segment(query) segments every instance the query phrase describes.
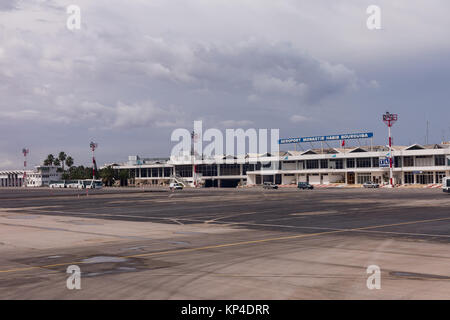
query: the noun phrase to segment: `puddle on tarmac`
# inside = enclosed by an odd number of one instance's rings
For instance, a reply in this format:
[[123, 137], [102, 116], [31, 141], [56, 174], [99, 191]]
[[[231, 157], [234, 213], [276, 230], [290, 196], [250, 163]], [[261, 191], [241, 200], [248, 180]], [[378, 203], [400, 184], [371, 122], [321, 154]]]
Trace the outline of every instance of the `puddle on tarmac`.
[[126, 258], [115, 256], [95, 256], [90, 258], [82, 260], [84, 262], [80, 266], [83, 275], [87, 277], [93, 277], [106, 275], [121, 274], [131, 272], [147, 271], [165, 268], [169, 268], [175, 265], [174, 263], [158, 260], [146, 259]]
[[[75, 255], [64, 254], [56, 255], [22, 258], [14, 260], [14, 261], [24, 265], [35, 266], [46, 266], [46, 269], [58, 271], [66, 273], [68, 265], [77, 264], [80, 268], [83, 276], [89, 277], [104, 276], [154, 270], [169, 268], [181, 264], [147, 257], [143, 258], [131, 257], [122, 257], [119, 255], [94, 255], [81, 258]], [[79, 261], [79, 263], [72, 263], [72, 261]]]

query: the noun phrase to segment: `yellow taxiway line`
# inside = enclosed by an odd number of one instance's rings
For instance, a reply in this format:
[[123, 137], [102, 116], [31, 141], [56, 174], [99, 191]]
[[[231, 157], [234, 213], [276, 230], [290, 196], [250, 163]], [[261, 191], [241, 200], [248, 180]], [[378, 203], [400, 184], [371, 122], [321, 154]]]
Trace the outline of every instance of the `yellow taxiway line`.
[[[119, 258], [131, 258], [148, 257], [172, 254], [192, 252], [213, 249], [232, 247], [244, 245], [270, 242], [277, 241], [298, 239], [311, 237], [332, 234], [357, 231], [380, 228], [389, 227], [412, 224], [433, 222], [446, 220], [450, 220], [450, 216], [446, 218], [442, 218], [422, 220], [413, 221], [390, 224], [372, 226], [349, 229], [343, 229], [307, 234], [296, 235], [288, 236], [245, 241], [230, 243], [199, 247], [164, 251], [123, 256], [119, 256]], [[72, 265], [83, 264], [86, 262], [80, 261], [75, 261], [73, 262], [69, 262], [54, 264], [9, 269], [5, 270], [0, 270], [0, 273], [9, 273], [33, 270], [35, 269], [48, 268]]]

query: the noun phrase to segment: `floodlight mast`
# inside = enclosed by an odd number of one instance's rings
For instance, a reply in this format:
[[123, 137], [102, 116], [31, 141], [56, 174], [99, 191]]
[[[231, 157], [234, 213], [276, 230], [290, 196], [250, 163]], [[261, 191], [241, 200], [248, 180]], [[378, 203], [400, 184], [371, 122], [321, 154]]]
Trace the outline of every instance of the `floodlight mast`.
[[196, 172], [195, 153], [195, 143], [197, 142], [198, 138], [198, 134], [193, 130], [191, 133], [191, 158], [193, 162], [193, 179], [194, 187], [197, 187], [197, 176]]
[[29, 149], [25, 148], [24, 149], [23, 147], [22, 152], [24, 156], [24, 167], [23, 182], [22, 182], [24, 187], [26, 187], [27, 186], [26, 179], [27, 178], [26, 175], [27, 159], [27, 156], [29, 152]]
[[389, 148], [390, 178], [390, 184], [392, 188], [394, 186], [393, 181], [393, 164], [392, 149], [392, 145], [391, 128], [396, 121], [397, 123], [398, 118], [398, 114], [392, 114], [388, 112], [386, 112], [383, 116], [383, 122], [388, 126], [389, 144]]

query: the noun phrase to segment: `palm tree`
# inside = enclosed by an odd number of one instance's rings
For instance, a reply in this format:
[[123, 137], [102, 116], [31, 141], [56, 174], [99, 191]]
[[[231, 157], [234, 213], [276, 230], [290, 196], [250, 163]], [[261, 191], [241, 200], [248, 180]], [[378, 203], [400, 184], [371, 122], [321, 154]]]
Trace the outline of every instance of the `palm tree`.
[[99, 174], [106, 186], [112, 186], [114, 182], [114, 179], [115, 173], [111, 165], [107, 167], [100, 170]]
[[65, 161], [67, 158], [67, 154], [65, 152], [61, 151], [58, 156], [58, 160], [59, 159], [62, 166], [62, 170], [64, 171], [64, 165]]
[[53, 165], [56, 166], [60, 166], [61, 165], [61, 161], [57, 158], [55, 160], [54, 158]]
[[50, 153], [44, 161], [43, 164], [47, 166], [49, 166], [53, 165], [55, 159], [53, 155], [51, 154]]
[[66, 161], [65, 159], [65, 163], [69, 168], [73, 166], [74, 162], [74, 160], [71, 156], [67, 156]]

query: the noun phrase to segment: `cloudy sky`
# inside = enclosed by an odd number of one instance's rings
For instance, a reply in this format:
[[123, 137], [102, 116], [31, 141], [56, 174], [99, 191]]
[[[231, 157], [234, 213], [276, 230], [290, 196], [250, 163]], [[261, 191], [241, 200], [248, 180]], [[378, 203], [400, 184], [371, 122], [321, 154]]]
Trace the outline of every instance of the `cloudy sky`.
[[[38, 164], [48, 154], [64, 150], [75, 158], [77, 164], [89, 164], [89, 142], [93, 139], [99, 143], [98, 163], [125, 161], [128, 155], [168, 156], [174, 144], [170, 142], [170, 133], [177, 128], [192, 128], [194, 120], [203, 120], [205, 128], [280, 128], [280, 137], [290, 137], [373, 131], [376, 143], [385, 143], [387, 130], [379, 117], [388, 110], [399, 114], [400, 120], [394, 129], [395, 144], [425, 143], [426, 121], [430, 123], [429, 142], [450, 141], [450, 25], [448, 0], [336, 0], [332, 1], [274, 0], [60, 0], [0, 0], [0, 169], [21, 168], [22, 147], [31, 148], [30, 164]], [[67, 8], [71, 3], [81, 7], [81, 30], [69, 31], [66, 26]], [[368, 30], [366, 8], [373, 3], [381, 8], [381, 30]]]

